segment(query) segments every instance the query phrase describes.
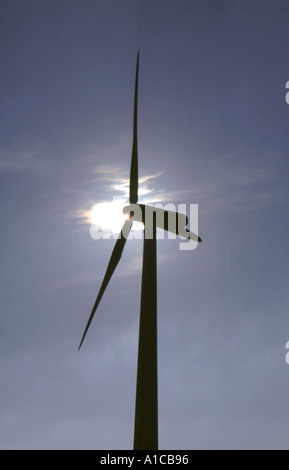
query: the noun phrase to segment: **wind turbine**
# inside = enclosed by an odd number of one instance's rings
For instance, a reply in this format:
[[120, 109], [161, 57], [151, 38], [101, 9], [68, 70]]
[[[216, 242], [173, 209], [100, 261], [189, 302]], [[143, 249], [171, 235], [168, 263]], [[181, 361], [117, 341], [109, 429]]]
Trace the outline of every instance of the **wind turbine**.
[[133, 128], [133, 141], [130, 174], [129, 199], [130, 205], [125, 207], [123, 211], [128, 214], [113, 250], [101, 287], [84, 331], [79, 347], [81, 347], [97, 308], [108, 284], [120, 260], [128, 236], [134, 220], [144, 222], [142, 282], [140, 312], [137, 377], [135, 412], [134, 441], [134, 450], [158, 450], [158, 405], [157, 382], [157, 271], [156, 230], [158, 226], [163, 229], [196, 241], [201, 242], [200, 238], [185, 228], [188, 222], [187, 217], [183, 214], [166, 211], [149, 206], [138, 204], [138, 157], [137, 134], [137, 109], [138, 87], [139, 57], [138, 51], [136, 67]]

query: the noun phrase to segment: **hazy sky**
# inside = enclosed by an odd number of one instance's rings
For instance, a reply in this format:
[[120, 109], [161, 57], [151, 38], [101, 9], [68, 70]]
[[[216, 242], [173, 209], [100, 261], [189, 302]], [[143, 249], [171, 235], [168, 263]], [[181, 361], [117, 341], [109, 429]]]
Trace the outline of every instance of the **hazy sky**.
[[285, 85], [289, 78], [289, 0], [0, 0], [1, 79], [0, 174], [0, 254], [1, 334], [0, 353], [0, 449], [132, 449], [141, 273], [142, 240], [128, 240], [120, 265], [106, 292], [80, 352], [78, 346], [107, 265], [115, 240], [93, 240], [87, 215], [93, 204], [125, 196], [124, 185], [129, 175], [136, 55], [140, 49], [139, 90], [139, 168], [144, 201], [199, 204], [199, 232], [204, 242], [193, 251], [179, 251], [179, 240], [158, 240], [159, 444], [161, 449], [289, 449], [289, 366], [285, 361], [285, 345], [289, 338], [288, 188], [289, 160], [289, 106], [285, 100]]

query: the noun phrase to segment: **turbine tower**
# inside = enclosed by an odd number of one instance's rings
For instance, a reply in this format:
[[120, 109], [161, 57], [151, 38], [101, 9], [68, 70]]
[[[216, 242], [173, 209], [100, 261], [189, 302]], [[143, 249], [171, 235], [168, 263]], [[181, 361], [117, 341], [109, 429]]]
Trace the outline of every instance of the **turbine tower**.
[[120, 260], [128, 236], [134, 220], [144, 223], [142, 281], [140, 311], [138, 356], [135, 413], [134, 438], [134, 450], [158, 450], [158, 415], [157, 350], [157, 265], [156, 232], [157, 227], [199, 242], [203, 241], [198, 236], [186, 229], [188, 218], [183, 214], [167, 211], [138, 203], [138, 157], [137, 134], [137, 107], [138, 89], [139, 55], [138, 51], [136, 68], [133, 127], [133, 140], [130, 172], [129, 205], [122, 210], [128, 217], [124, 224], [114, 247], [101, 287], [84, 331], [79, 347], [81, 347], [97, 308], [108, 284]]

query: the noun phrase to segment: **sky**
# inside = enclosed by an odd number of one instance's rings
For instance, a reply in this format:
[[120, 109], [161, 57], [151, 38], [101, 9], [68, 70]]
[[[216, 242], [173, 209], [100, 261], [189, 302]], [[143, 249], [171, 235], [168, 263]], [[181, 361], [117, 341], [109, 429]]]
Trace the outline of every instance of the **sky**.
[[193, 250], [180, 250], [179, 240], [158, 240], [158, 345], [159, 449], [289, 449], [289, 366], [285, 360], [289, 338], [288, 188], [289, 112], [285, 86], [289, 78], [289, 2], [280, 0], [0, 0], [1, 77], [0, 176], [0, 295], [1, 299], [0, 360], [0, 449], [132, 449], [133, 437], [142, 253], [142, 239], [128, 240], [122, 259], [102, 300], [80, 352], [78, 346], [116, 240], [91, 237], [91, 207], [120, 198], [126, 202], [132, 143], [133, 104], [136, 57], [140, 49], [138, 128], [140, 203], [198, 204], [198, 228], [203, 242]]

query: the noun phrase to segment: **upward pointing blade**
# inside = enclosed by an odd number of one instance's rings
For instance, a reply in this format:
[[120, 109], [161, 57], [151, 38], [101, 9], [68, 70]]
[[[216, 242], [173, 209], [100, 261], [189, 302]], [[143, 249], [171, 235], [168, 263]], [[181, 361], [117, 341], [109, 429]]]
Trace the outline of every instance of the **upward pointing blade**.
[[133, 133], [133, 139], [132, 154], [130, 174], [130, 194], [129, 198], [130, 204], [137, 204], [138, 200], [138, 159], [137, 136], [137, 109], [138, 87], [138, 80], [139, 58], [139, 51], [137, 57], [136, 73], [135, 86], [134, 109]]
[[120, 260], [124, 247], [127, 238], [133, 222], [129, 219], [125, 221], [123, 227], [119, 237], [117, 240], [110, 259], [100, 290], [94, 305], [87, 324], [84, 332], [78, 349], [80, 349], [97, 308], [103, 295], [108, 284]]

